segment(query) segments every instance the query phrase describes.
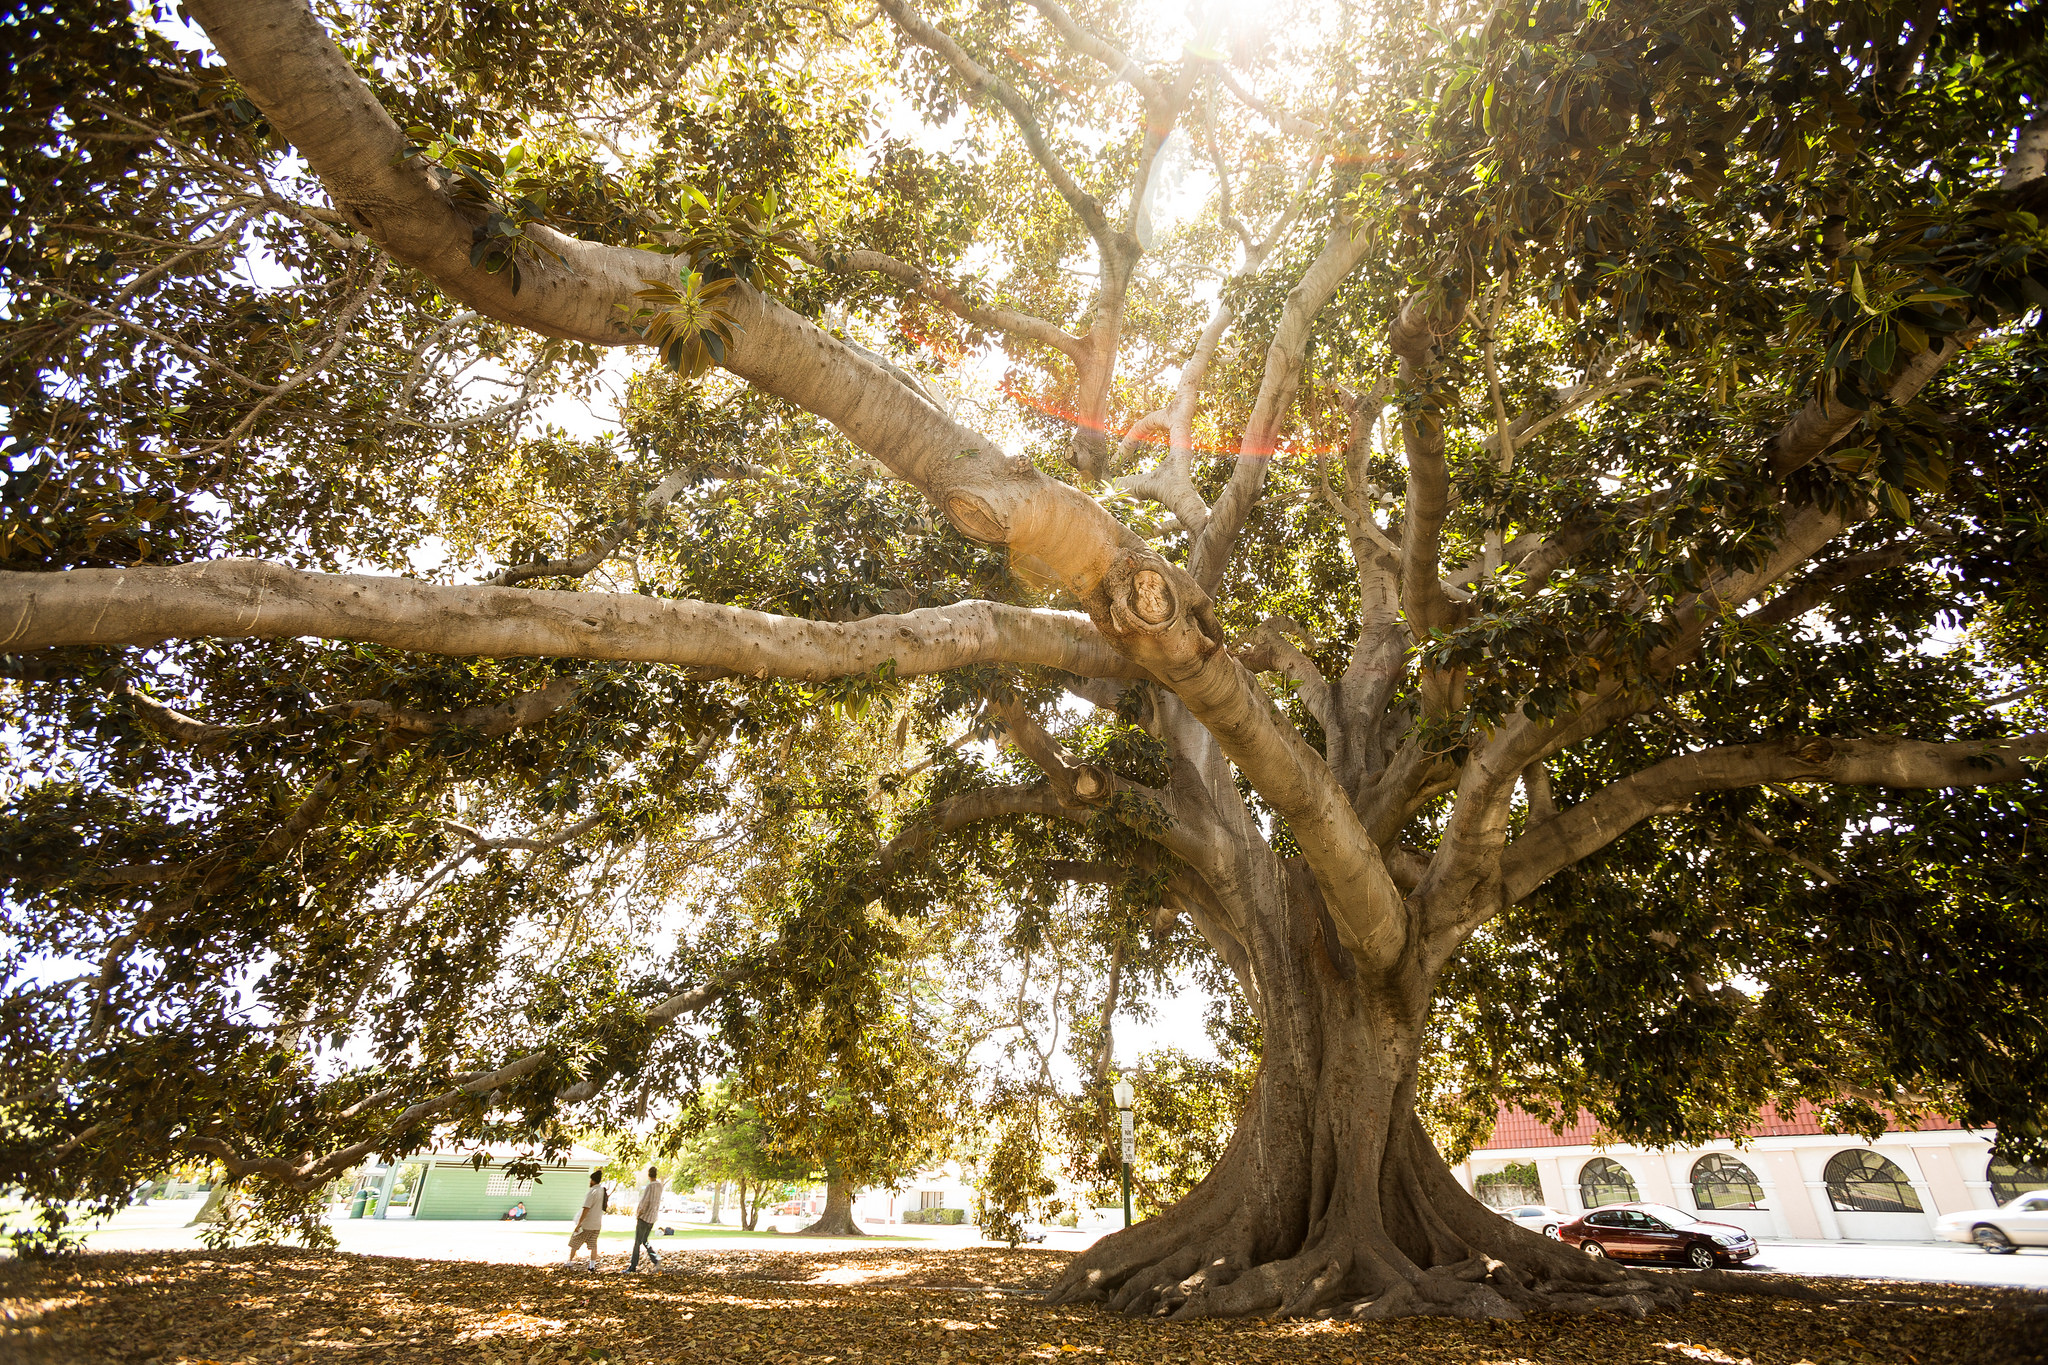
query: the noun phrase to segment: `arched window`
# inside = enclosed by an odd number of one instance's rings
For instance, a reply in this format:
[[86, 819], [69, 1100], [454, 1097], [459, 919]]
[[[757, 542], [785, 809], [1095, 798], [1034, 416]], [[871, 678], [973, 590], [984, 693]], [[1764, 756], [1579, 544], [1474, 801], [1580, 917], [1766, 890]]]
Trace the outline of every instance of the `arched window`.
[[2003, 1157], [1995, 1157], [1988, 1163], [1987, 1178], [1991, 1184], [1994, 1203], [2002, 1205], [2024, 1193], [2048, 1188], [2048, 1168], [2016, 1165]]
[[1617, 1162], [1603, 1157], [1595, 1157], [1581, 1168], [1579, 1183], [1582, 1202], [1589, 1209], [1616, 1203], [1636, 1202], [1640, 1199], [1637, 1188], [1627, 1169]]
[[1695, 1207], [1702, 1210], [1755, 1210], [1764, 1208], [1765, 1193], [1751, 1168], [1733, 1156], [1721, 1153], [1710, 1153], [1696, 1162], [1691, 1173]]
[[1895, 1163], [1872, 1151], [1847, 1150], [1838, 1153], [1828, 1161], [1824, 1173], [1826, 1188], [1833, 1207], [1836, 1211], [1889, 1213], [1922, 1211], [1921, 1202], [1904, 1173]]

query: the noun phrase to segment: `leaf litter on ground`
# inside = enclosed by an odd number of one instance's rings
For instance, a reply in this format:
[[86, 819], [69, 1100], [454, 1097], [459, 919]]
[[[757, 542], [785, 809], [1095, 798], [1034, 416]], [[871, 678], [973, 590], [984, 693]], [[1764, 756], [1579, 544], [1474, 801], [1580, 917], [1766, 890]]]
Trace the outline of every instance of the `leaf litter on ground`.
[[1689, 1365], [2006, 1365], [2048, 1362], [2048, 1294], [1986, 1287], [1752, 1276], [1755, 1293], [1695, 1295], [1683, 1308], [1637, 1320], [1539, 1315], [1514, 1324], [1415, 1319], [1378, 1323], [1254, 1319], [1184, 1323], [1122, 1317], [1094, 1307], [1049, 1307], [1035, 1296], [1061, 1272], [1070, 1254], [1051, 1250], [883, 1248], [840, 1251], [674, 1250], [661, 1274], [622, 1275], [624, 1257], [609, 1257], [601, 1274], [551, 1267], [402, 1259], [265, 1247], [223, 1252], [88, 1253], [62, 1259], [0, 1262], [0, 1361], [92, 1365], [686, 1365], [747, 1362], [751, 1365], [974, 1365], [978, 1362], [1072, 1362], [1077, 1365]]

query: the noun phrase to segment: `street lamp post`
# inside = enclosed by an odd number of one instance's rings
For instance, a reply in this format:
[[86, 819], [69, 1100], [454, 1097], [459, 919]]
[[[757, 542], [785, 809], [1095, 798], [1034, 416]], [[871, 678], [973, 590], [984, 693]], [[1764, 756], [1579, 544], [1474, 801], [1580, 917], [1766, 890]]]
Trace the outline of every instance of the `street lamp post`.
[[1131, 1165], [1135, 1156], [1135, 1132], [1133, 1107], [1135, 1095], [1134, 1088], [1128, 1080], [1120, 1078], [1113, 1087], [1113, 1096], [1120, 1115], [1121, 1145], [1122, 1187], [1125, 1225], [1127, 1229], [1133, 1224], [1130, 1181]]

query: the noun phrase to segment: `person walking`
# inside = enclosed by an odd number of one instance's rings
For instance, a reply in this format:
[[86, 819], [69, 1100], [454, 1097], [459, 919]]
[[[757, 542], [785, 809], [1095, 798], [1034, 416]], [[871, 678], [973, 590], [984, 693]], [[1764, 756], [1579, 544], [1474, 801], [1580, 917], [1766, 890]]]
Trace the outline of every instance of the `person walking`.
[[665, 1192], [664, 1182], [659, 1178], [658, 1166], [650, 1165], [647, 1171], [648, 1182], [641, 1188], [635, 1208], [636, 1228], [632, 1254], [628, 1269], [629, 1273], [636, 1272], [643, 1247], [648, 1255], [651, 1269], [660, 1269], [660, 1257], [649, 1241], [659, 1214], [661, 1200]]
[[574, 1268], [578, 1247], [587, 1245], [589, 1252], [589, 1273], [597, 1274], [598, 1254], [598, 1241], [607, 1200], [607, 1191], [602, 1187], [602, 1170], [593, 1170], [590, 1177], [590, 1186], [576, 1220], [571, 1229], [567, 1267]]

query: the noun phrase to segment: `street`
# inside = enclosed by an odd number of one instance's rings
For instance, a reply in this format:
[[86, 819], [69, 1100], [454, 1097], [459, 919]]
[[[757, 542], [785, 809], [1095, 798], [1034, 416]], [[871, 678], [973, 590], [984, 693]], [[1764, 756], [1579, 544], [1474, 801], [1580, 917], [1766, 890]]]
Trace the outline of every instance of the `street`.
[[1954, 1243], [1869, 1243], [1761, 1240], [1761, 1252], [1748, 1269], [1817, 1276], [1838, 1276], [1882, 1280], [1924, 1281], [2048, 1289], [2048, 1248], [2029, 1248], [2012, 1255], [1993, 1256], [1970, 1245]]

